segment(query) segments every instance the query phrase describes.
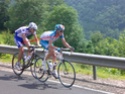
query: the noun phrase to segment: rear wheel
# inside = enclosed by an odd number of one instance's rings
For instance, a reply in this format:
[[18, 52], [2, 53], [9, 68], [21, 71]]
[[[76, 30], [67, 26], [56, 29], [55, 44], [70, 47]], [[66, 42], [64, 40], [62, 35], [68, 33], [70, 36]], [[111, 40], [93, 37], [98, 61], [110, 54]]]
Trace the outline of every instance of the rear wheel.
[[31, 63], [30, 70], [33, 77], [36, 78], [34, 68], [34, 66], [36, 59], [33, 59]]
[[[15, 67], [18, 60], [18, 53], [17, 53], [13, 55], [12, 62], [12, 68], [14, 73], [18, 76], [19, 76], [23, 73], [24, 69], [22, 68], [19, 72], [19, 69], [18, 71], [16, 67]], [[24, 61], [23, 57], [20, 61], [21, 66], [23, 67], [24, 65]]]
[[58, 72], [59, 80], [63, 86], [68, 88], [72, 86], [74, 84], [76, 77], [75, 69], [74, 68], [72, 64], [73, 63], [71, 63], [67, 61], [63, 61], [63, 62], [59, 64], [58, 68]]

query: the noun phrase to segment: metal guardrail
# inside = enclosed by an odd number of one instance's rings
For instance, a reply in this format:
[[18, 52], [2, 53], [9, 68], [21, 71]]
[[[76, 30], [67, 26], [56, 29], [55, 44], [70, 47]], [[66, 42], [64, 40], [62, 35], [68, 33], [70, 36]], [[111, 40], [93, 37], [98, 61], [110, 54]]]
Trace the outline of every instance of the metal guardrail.
[[[95, 69], [92, 71], [96, 71], [95, 68], [96, 70], [95, 66], [100, 66], [114, 68], [125, 69], [125, 58], [121, 57], [106, 56], [100, 55], [87, 54], [81, 53], [77, 53], [73, 52], [72, 54], [69, 52], [63, 52], [65, 59], [72, 62], [83, 64], [93, 65], [93, 69]], [[18, 48], [15, 46], [0, 45], [0, 53], [14, 54], [14, 53], [18, 52]], [[37, 53], [43, 57], [44, 57], [44, 54], [40, 48], [39, 48], [35, 51], [37, 51]], [[95, 75], [94, 78], [95, 79], [96, 79]], [[94, 75], [96, 74], [94, 73], [93, 73]]]

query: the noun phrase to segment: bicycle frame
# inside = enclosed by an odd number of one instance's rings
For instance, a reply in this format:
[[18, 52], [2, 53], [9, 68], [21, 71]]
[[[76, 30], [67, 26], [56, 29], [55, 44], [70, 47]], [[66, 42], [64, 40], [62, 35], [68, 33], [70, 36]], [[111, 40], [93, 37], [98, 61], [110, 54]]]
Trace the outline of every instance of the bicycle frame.
[[[58, 52], [55, 48], [55, 51], [57, 60], [62, 61], [64, 60], [63, 53], [62, 52], [63, 50], [66, 51], [71, 49], [68, 48], [61, 48], [60, 52], [59, 50]], [[44, 57], [45, 59], [48, 53], [48, 50], [45, 50], [45, 57]]]
[[15, 67], [15, 65], [17, 61], [18, 57], [18, 53], [16, 53], [13, 55], [12, 62], [12, 68], [15, 74], [19, 76], [22, 74], [25, 69], [32, 66], [33, 64], [33, 60], [34, 60], [38, 59], [36, 58], [40, 56], [35, 53], [36, 52], [35, 48], [38, 48], [34, 46], [30, 46], [31, 50], [31, 54], [32, 52], [31, 56], [32, 55], [30, 59], [29, 59], [27, 63], [25, 62], [24, 53], [23, 56], [21, 59], [22, 63], [21, 62], [22, 66], [22, 68], [19, 72]]

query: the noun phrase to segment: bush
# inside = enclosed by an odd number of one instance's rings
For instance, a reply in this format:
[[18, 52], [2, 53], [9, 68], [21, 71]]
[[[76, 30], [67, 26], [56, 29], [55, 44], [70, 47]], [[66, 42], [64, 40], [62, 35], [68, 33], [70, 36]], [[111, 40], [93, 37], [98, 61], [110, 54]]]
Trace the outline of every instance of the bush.
[[14, 42], [14, 35], [10, 33], [9, 29], [8, 31], [3, 31], [1, 35], [2, 39], [1, 37], [1, 44], [12, 45], [16, 44]]

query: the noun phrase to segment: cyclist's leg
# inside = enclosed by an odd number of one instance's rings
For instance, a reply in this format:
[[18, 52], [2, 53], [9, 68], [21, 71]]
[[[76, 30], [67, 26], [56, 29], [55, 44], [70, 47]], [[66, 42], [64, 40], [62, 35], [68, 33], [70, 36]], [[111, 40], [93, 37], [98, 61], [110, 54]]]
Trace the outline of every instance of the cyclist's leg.
[[[47, 62], [45, 61], [51, 57], [52, 57], [52, 62], [55, 63], [56, 62], [56, 58], [55, 47], [53, 46], [49, 48], [48, 49], [49, 43], [50, 42], [41, 40], [40, 43], [41, 44], [43, 48], [48, 50], [48, 52], [45, 56], [43, 63], [43, 67], [42, 69], [46, 70], [45, 69], [44, 65], [45, 66], [44, 64]], [[53, 74], [55, 78], [58, 78], [57, 71], [56, 70], [52, 71], [55, 72]], [[52, 66], [53, 68], [53, 65]]]
[[[40, 40], [40, 44], [44, 49], [48, 50], [49, 41], [48, 43], [48, 41]], [[49, 57], [49, 52], [47, 53], [46, 54], [43, 61], [42, 65], [42, 69], [46, 71], [46, 61]]]
[[25, 59], [25, 62], [27, 62], [31, 59], [33, 52], [33, 50], [32, 52], [29, 46], [31, 45], [29, 40], [28, 39], [27, 37], [24, 42], [24, 40], [23, 39], [23, 43], [27, 48], [28, 49], [27, 53], [26, 57], [27, 56]]
[[49, 49], [50, 54], [52, 57], [53, 69], [52, 74], [57, 80], [58, 78], [58, 76], [56, 68], [56, 60], [57, 62], [56, 58], [55, 47], [53, 45], [52, 48]]
[[20, 61], [23, 55], [24, 50], [23, 47], [23, 39], [19, 37], [15, 36], [14, 39], [15, 42], [18, 47], [19, 51], [18, 58], [18, 60], [16, 64], [16, 67], [19, 71], [21, 68], [21, 66]]
[[19, 48], [18, 61], [19, 63], [23, 55], [24, 51], [24, 50], [23, 46]]

